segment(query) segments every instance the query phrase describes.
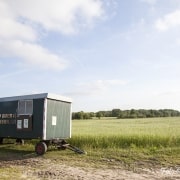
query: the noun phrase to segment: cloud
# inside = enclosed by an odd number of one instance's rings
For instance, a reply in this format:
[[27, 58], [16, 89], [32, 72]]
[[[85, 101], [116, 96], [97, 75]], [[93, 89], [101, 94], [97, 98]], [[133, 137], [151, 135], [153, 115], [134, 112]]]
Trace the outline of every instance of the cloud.
[[100, 82], [108, 86], [113, 85], [126, 85], [127, 83], [127, 81], [116, 79], [112, 79], [108, 80], [103, 80], [105, 81], [101, 80], [100, 81]]
[[96, 91], [103, 90], [112, 86], [122, 85], [126, 85], [128, 83], [125, 81], [116, 79], [112, 79], [110, 80], [98, 80], [90, 82], [83, 83], [79, 84], [81, 87], [85, 87], [87, 89], [94, 89]]
[[1, 44], [0, 42], [0, 48], [7, 52], [9, 52], [12, 57], [14, 56], [19, 58], [21, 61], [24, 60], [29, 64], [27, 65], [32, 65], [38, 67], [38, 68], [51, 69], [55, 69], [59, 70], [64, 69], [67, 65], [67, 61], [52, 53], [47, 50], [39, 45], [25, 42], [19, 40], [16, 40], [8, 42]]
[[180, 10], [177, 10], [173, 12], [168, 14], [164, 15], [165, 16], [156, 20], [155, 25], [156, 29], [160, 31], [166, 31], [170, 29], [171, 28], [175, 28], [180, 26]]
[[14, 39], [19, 39], [29, 41], [35, 41], [37, 38], [37, 34], [35, 30], [31, 27], [26, 24], [21, 23], [16, 20], [16, 16], [11, 12], [11, 10], [7, 4], [2, 1], [0, 3], [0, 21], [2, 25], [0, 29], [0, 38], [1, 40]]
[[115, 79], [112, 79], [108, 80], [98, 80], [76, 84], [75, 90], [73, 92], [67, 93], [68, 95], [75, 96], [79, 96], [86, 95], [84, 96], [91, 95], [89, 96], [94, 95], [102, 95], [102, 94], [107, 92], [107, 91], [113, 87], [114, 89], [114, 87], [123, 86], [127, 84], [128, 82], [123, 80]]
[[28, 1], [16, 0], [2, 0], [0, 3], [0, 20], [1, 24], [0, 33], [0, 57], [4, 56], [13, 58], [12, 62], [16, 60], [27, 65], [31, 65], [40, 67], [48, 69], [56, 69], [60, 70], [66, 68], [69, 61], [55, 53], [51, 52], [47, 49], [41, 45], [41, 41], [42, 35], [40, 31], [44, 30], [43, 31], [48, 34], [53, 31], [59, 33], [68, 35], [76, 33], [84, 28], [88, 28], [93, 26], [93, 24], [97, 19], [102, 17], [103, 11], [101, 0], [77, 0], [73, 1], [69, 0], [52, 0], [32, 0]]
[[23, 22], [36, 24], [42, 26], [45, 30], [50, 31], [54, 31], [59, 32], [65, 34], [71, 34], [76, 33], [79, 27], [86, 26], [91, 26], [94, 20], [101, 17], [103, 13], [102, 4], [100, 0], [73, 0], [75, 1], [69, 0], [60, 0], [62, 1], [56, 0], [51, 1], [49, 0], [32, 0], [28, 1], [16, 0], [6, 0], [10, 8], [14, 14], [19, 17], [23, 17], [24, 21]]
[[156, 4], [157, 0], [141, 0], [139, 1], [147, 3], [151, 5], [152, 5]]

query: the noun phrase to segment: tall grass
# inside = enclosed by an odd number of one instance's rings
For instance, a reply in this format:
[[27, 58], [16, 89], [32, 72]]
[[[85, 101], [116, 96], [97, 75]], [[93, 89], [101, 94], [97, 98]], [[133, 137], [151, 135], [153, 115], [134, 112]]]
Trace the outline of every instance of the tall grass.
[[167, 147], [180, 146], [180, 137], [176, 138], [171, 137], [151, 136], [75, 136], [69, 141], [73, 144], [77, 144], [75, 145], [79, 147], [94, 148], [118, 148], [137, 147], [142, 147], [140, 148], [149, 147]]
[[106, 149], [107, 148], [119, 148], [138, 147], [142, 148], [147, 147], [158, 147], [156, 148], [163, 147], [180, 147], [180, 118], [153, 118], [151, 119], [127, 119], [119, 120], [121, 119], [91, 120], [77, 120], [73, 121], [72, 138], [70, 139], [70, 143], [74, 144], [79, 147], [84, 148], [91, 148], [95, 149], [100, 148]]

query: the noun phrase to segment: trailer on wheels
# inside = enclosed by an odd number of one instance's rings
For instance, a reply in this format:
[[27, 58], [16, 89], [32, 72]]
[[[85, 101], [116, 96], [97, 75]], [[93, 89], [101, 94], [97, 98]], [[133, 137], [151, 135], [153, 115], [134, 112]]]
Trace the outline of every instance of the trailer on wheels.
[[22, 143], [26, 139], [37, 139], [41, 140], [35, 145], [35, 150], [38, 155], [42, 155], [46, 152], [49, 145], [51, 144], [55, 145], [59, 149], [67, 148], [79, 153], [85, 153], [77, 148], [70, 145], [65, 140], [71, 137], [71, 106], [72, 102], [70, 98], [65, 97], [53, 94], [45, 93], [40, 94], [35, 94], [19, 96], [8, 97], [0, 98], [0, 144], [2, 144], [4, 138], [9, 138], [16, 139], [16, 143]]

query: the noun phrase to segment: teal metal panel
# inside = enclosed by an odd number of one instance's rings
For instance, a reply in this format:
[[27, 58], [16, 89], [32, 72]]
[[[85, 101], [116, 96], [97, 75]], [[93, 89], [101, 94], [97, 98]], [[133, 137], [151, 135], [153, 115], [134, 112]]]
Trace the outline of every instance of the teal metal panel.
[[71, 135], [71, 104], [70, 102], [66, 102], [49, 99], [47, 99], [47, 105], [46, 128], [46, 139], [50, 139], [61, 138], [59, 139], [69, 138]]
[[28, 139], [34, 139], [39, 138], [41, 139], [43, 135], [43, 125], [44, 105], [44, 99], [36, 99], [34, 100], [33, 101], [33, 113], [30, 118], [29, 121], [30, 125], [29, 123], [30, 128], [29, 129], [21, 128], [23, 129], [18, 129], [17, 126], [17, 122], [18, 120], [22, 120], [22, 124], [24, 121], [24, 119], [29, 119], [25, 117], [24, 118], [17, 115], [18, 105], [18, 101], [10, 101], [0, 102], [0, 137], [4, 137]]

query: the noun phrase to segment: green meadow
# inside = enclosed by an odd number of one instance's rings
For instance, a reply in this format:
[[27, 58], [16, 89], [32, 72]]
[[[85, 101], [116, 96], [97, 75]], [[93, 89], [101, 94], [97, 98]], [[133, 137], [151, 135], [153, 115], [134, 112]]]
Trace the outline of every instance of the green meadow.
[[154, 147], [158, 148], [165, 147], [180, 147], [180, 117], [176, 118], [157, 118], [135, 119], [113, 119], [87, 120], [72, 120], [72, 137], [70, 141], [78, 146], [85, 148], [89, 148], [93, 149], [94, 148], [98, 149], [98, 148], [102, 149], [107, 148], [126, 148], [134, 146], [134, 147], [143, 148]]
[[[180, 167], [180, 117], [176, 117], [172, 118], [157, 118], [135, 119], [125, 119], [107, 118], [87, 120], [72, 120], [72, 138], [68, 139], [67, 142], [87, 152], [87, 155], [80, 155], [68, 150], [57, 150], [54, 146], [50, 146], [47, 152], [42, 157], [46, 159], [51, 159], [75, 166], [92, 167], [102, 166], [103, 167], [122, 167], [130, 169], [145, 168], [143, 167], [151, 168], [158, 167], [156, 168], [165, 167]], [[37, 156], [34, 152], [34, 145], [39, 140], [26, 140], [23, 146], [8, 143], [0, 146], [0, 160], [5, 160], [24, 159]], [[7, 140], [7, 142], [11, 142], [11, 140]]]
[[[133, 169], [141, 166], [147, 168], [151, 167], [174, 166], [172, 167], [180, 166], [180, 117], [173, 117], [169, 118], [156, 118], [134, 119], [123, 119], [107, 118], [92, 120], [72, 120], [72, 138], [68, 141], [72, 144], [83, 149], [87, 152], [87, 156], [83, 158], [88, 163], [92, 162], [96, 164], [102, 164], [105, 159], [105, 164], [115, 165], [115, 166], [120, 164], [126, 167]], [[76, 159], [70, 157], [74, 160]]]

